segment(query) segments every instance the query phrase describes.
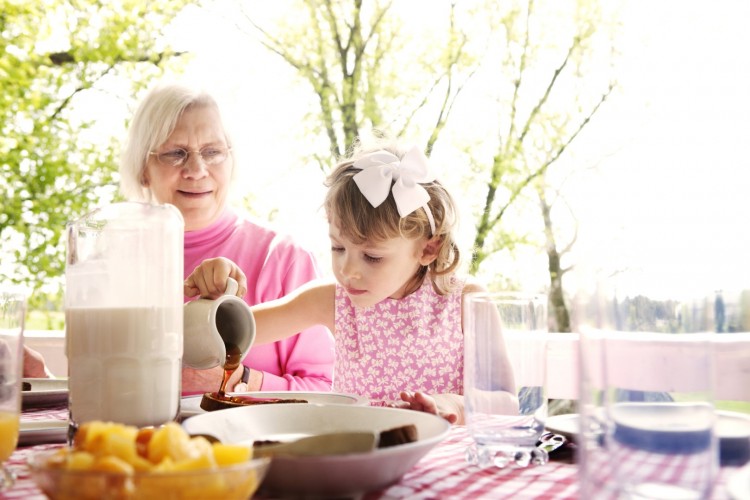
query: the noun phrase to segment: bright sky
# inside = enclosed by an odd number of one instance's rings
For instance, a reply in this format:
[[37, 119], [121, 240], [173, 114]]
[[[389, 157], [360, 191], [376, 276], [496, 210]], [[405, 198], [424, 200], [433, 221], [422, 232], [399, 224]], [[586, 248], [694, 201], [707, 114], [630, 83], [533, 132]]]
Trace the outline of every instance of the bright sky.
[[750, 186], [750, 158], [744, 151], [750, 126], [750, 60], [750, 35], [744, 25], [750, 18], [750, 3], [743, 0], [725, 0], [717, 2], [679, 1], [647, 2], [643, 0], [629, 3], [632, 10], [626, 21], [631, 44], [626, 47], [627, 66], [622, 79], [626, 97], [606, 114], [616, 132], [628, 140], [626, 147], [602, 162], [602, 181], [581, 185], [582, 214], [589, 232], [584, 246], [593, 254], [602, 243], [610, 251], [597, 253], [601, 259], [618, 256], [634, 270], [634, 282], [650, 281], [655, 289], [669, 295], [712, 293], [715, 289], [734, 290], [750, 287], [750, 268], [746, 254], [750, 244], [745, 217]]
[[[666, 295], [712, 295], [715, 289], [734, 291], [750, 287], [750, 268], [747, 255], [750, 244], [745, 216], [750, 198], [750, 157], [745, 150], [750, 128], [750, 30], [745, 29], [750, 16], [750, 2], [743, 0], [700, 1], [696, 0], [629, 0], [623, 15], [627, 43], [622, 47], [624, 64], [619, 79], [624, 92], [611, 100], [580, 141], [570, 162], [598, 167], [567, 182], [566, 193], [581, 224], [576, 253], [579, 266], [626, 270], [635, 289]], [[218, 89], [233, 105], [237, 141], [242, 142], [246, 169], [242, 187], [258, 195], [255, 206], [259, 213], [275, 212], [275, 225], [291, 232], [320, 253], [322, 268], [327, 268], [327, 230], [317, 209], [322, 197], [321, 178], [313, 166], [299, 164], [308, 143], [299, 124], [303, 115], [315, 110], [315, 101], [279, 58], [253, 46], [221, 18], [203, 15], [197, 20], [188, 18], [175, 30], [175, 37], [198, 55], [188, 74]], [[532, 265], [514, 267], [518, 280], [532, 288], [545, 278], [545, 261], [536, 259]]]

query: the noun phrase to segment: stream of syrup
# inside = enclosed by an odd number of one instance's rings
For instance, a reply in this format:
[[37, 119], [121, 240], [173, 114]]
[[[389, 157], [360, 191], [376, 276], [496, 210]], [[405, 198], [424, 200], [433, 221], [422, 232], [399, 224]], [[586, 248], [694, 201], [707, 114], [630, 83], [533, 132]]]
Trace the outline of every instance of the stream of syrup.
[[239, 367], [242, 353], [238, 345], [231, 344], [226, 344], [226, 358], [225, 360], [223, 378], [218, 393], [217, 392], [218, 399], [230, 400], [231, 398], [226, 395], [227, 389], [227, 384], [232, 375]]
[[242, 353], [238, 346], [231, 344], [225, 344], [226, 348], [226, 357], [224, 367], [224, 372], [222, 382], [219, 390], [215, 397], [220, 400], [243, 404], [269, 402], [280, 402], [284, 400], [276, 398], [259, 398], [247, 396], [230, 396], [226, 394], [227, 390], [227, 384], [233, 373], [241, 366], [240, 359]]

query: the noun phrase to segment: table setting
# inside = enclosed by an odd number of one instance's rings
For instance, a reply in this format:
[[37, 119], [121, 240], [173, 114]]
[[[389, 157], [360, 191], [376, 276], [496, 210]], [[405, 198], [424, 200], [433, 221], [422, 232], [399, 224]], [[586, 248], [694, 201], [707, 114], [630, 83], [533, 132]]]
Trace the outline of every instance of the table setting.
[[[334, 393], [253, 393], [244, 394], [256, 398], [262, 397], [308, 399], [307, 403], [262, 405], [208, 412], [200, 410], [197, 395], [180, 398], [180, 420], [184, 428], [197, 434], [208, 433], [229, 443], [246, 444], [262, 439], [293, 440], [302, 436], [350, 431], [377, 431], [407, 422], [429, 427], [419, 439], [425, 441], [379, 450], [359, 451], [349, 455], [286, 458], [287, 463], [280, 461], [278, 476], [264, 475], [278, 483], [268, 482], [277, 489], [261, 484], [255, 498], [290, 498], [315, 488], [331, 488], [343, 498], [386, 499], [405, 498], [512, 498], [568, 499], [581, 498], [581, 467], [577, 440], [580, 430], [579, 414], [545, 416], [542, 408], [534, 408], [535, 413], [545, 421], [536, 445], [547, 449], [546, 463], [474, 465], [467, 453], [477, 445], [470, 425], [452, 425], [433, 415], [384, 407], [387, 402], [366, 400], [357, 396]], [[29, 470], [29, 460], [38, 453], [67, 447], [67, 432], [43, 433], [30, 442], [22, 441], [6, 463], [15, 476], [15, 485], [0, 492], [0, 498], [46, 498]], [[711, 499], [747, 499], [748, 466], [722, 463], [713, 480]], [[42, 400], [24, 406], [20, 419], [21, 429], [34, 423], [56, 421], [66, 432], [70, 418], [67, 404], [54, 399]], [[659, 463], [652, 454], [631, 450], [624, 457], [614, 458], [607, 449], [598, 449], [610, 464], [617, 460], [630, 463], [637, 460], [641, 469], [670, 470], [670, 456], [664, 455], [665, 462]], [[336, 482], [337, 474], [325, 472], [341, 470], [342, 463], [352, 466], [344, 476], [350, 483]], [[298, 474], [297, 470], [307, 460], [313, 477]], [[307, 412], [320, 411], [325, 417], [317, 420]], [[732, 432], [730, 423], [726, 435], [731, 438]], [[403, 457], [403, 461], [394, 460], [394, 454]], [[367, 473], [368, 467], [377, 473]], [[388, 469], [393, 463], [399, 467]]]
[[[419, 498], [479, 498], [572, 499], [581, 498], [579, 492], [579, 467], [572, 458], [573, 453], [568, 444], [549, 453], [549, 461], [544, 465], [484, 469], [468, 464], [466, 460], [466, 450], [473, 442], [466, 426], [454, 425], [449, 427], [443, 438], [412, 466], [393, 484], [357, 495], [351, 498], [378, 499]], [[12, 498], [38, 500], [46, 498], [29, 474], [28, 459], [36, 453], [65, 446], [65, 438], [61, 441], [56, 439], [52, 442], [18, 447], [7, 461], [8, 466], [16, 476], [15, 483], [11, 488], [0, 491], [0, 498]], [[740, 494], [749, 490], [744, 484], [750, 477], [748, 466], [724, 466], [719, 469], [711, 499], [749, 498]], [[58, 419], [67, 425], [67, 409], [63, 404], [24, 412], [21, 417], [21, 423], [35, 419]], [[729, 488], [733, 481], [738, 484], [732, 486], [738, 494], [730, 495]], [[261, 498], [284, 498], [276, 496], [263, 496], [262, 492], [255, 496]]]

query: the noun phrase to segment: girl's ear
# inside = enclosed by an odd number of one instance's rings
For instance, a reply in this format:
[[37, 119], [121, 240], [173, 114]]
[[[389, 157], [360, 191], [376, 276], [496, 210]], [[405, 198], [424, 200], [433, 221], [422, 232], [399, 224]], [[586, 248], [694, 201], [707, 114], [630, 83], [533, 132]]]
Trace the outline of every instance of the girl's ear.
[[442, 243], [442, 237], [435, 237], [425, 242], [419, 261], [422, 266], [427, 266], [433, 262], [438, 256]]
[[148, 187], [149, 185], [149, 181], [148, 172], [145, 168], [142, 174], [140, 184], [144, 187]]

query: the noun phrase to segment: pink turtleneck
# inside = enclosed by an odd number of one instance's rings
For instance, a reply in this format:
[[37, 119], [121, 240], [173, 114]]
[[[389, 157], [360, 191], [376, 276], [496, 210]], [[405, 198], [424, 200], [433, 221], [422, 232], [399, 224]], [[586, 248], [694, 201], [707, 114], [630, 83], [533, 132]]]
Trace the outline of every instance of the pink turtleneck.
[[[249, 290], [244, 300], [251, 305], [282, 297], [301, 285], [319, 276], [318, 269], [313, 255], [296, 244], [290, 237], [277, 234], [271, 230], [239, 217], [236, 213], [227, 209], [218, 220], [208, 227], [197, 231], [186, 231], [184, 238], [184, 274], [185, 278], [205, 259], [223, 256], [235, 262], [247, 276]], [[323, 327], [312, 327], [284, 340], [269, 344], [253, 346], [244, 360], [244, 364], [263, 373], [262, 390], [271, 391], [291, 390], [302, 391], [331, 391], [334, 357], [334, 341], [329, 331]]]

